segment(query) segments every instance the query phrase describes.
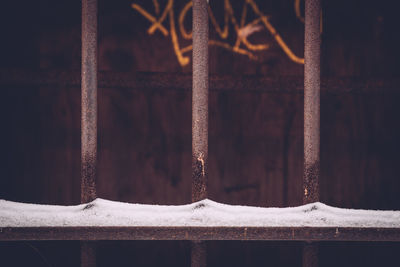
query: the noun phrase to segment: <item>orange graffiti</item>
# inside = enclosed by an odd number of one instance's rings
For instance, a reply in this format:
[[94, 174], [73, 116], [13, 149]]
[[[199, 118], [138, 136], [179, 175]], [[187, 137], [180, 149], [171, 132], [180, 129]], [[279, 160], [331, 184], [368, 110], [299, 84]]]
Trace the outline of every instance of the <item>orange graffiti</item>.
[[[304, 64], [304, 59], [295, 55], [269, 20], [268, 16], [264, 15], [259, 9], [254, 0], [244, 0], [240, 23], [236, 19], [233, 8], [229, 0], [224, 0], [224, 24], [222, 29], [218, 23], [210, 7], [208, 7], [209, 17], [211, 22], [219, 37], [223, 40], [209, 40], [209, 45], [217, 46], [239, 54], [244, 55], [251, 59], [258, 59], [254, 52], [263, 50], [267, 50], [271, 47], [268, 43], [258, 44], [251, 43], [247, 38], [254, 33], [263, 30], [267, 30], [274, 38], [285, 54], [293, 61], [300, 64]], [[160, 6], [157, 0], [153, 0], [156, 15], [152, 15], [139, 5], [134, 2], [131, 7], [152, 23], [147, 32], [151, 35], [158, 29], [164, 36], [171, 36], [171, 40], [175, 54], [181, 66], [186, 66], [190, 61], [189, 57], [183, 55], [192, 50], [192, 45], [181, 48], [178, 40], [177, 29], [175, 23], [174, 8], [174, 0], [169, 0], [160, 16]], [[178, 21], [179, 32], [184, 39], [190, 40], [192, 37], [192, 33], [187, 31], [184, 26], [185, 17], [192, 7], [192, 1], [188, 1], [179, 14]], [[229, 22], [233, 25], [234, 31], [236, 35], [236, 40], [234, 46], [225, 41], [229, 35]], [[249, 6], [258, 17], [250, 22], [245, 23]], [[299, 5], [297, 0], [296, 0], [295, 5], [296, 16], [299, 16]], [[169, 20], [169, 31], [163, 24], [166, 20], [168, 16]]]

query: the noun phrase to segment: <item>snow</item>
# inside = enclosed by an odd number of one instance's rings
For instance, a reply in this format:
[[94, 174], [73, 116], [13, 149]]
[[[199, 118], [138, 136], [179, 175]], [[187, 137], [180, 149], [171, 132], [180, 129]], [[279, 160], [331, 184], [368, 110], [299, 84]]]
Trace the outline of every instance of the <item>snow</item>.
[[280, 227], [300, 227], [304, 226], [315, 227], [376, 227], [385, 228], [389, 227], [400, 228], [400, 211], [386, 211], [343, 209], [329, 206], [318, 202], [296, 207], [284, 208], [267, 208], [244, 206], [236, 206], [218, 203], [208, 199], [186, 205], [177, 206], [133, 204], [111, 201], [98, 198], [91, 203], [72, 206], [64, 206], [29, 204], [0, 200], [0, 227], [32, 227], [55, 226], [199, 226], [204, 227], [213, 226]]

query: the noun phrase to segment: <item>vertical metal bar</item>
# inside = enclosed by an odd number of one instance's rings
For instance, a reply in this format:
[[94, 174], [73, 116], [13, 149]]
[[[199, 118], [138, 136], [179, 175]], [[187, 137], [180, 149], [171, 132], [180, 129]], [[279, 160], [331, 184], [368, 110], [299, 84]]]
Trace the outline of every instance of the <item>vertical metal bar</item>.
[[208, 7], [207, 0], [193, 0], [193, 79], [192, 102], [192, 201], [198, 201], [207, 198], [208, 155], [208, 72]]
[[319, 201], [319, 185], [320, 161], [320, 45], [321, 41], [320, 36], [320, 0], [306, 0], [305, 21], [305, 51], [304, 55], [305, 59], [304, 74], [304, 172], [303, 185], [304, 189], [303, 200], [304, 204], [312, 202]]
[[194, 241], [190, 244], [192, 244], [191, 249], [191, 267], [205, 267], [206, 265], [206, 243], [203, 241]]
[[[320, 47], [321, 43], [320, 30], [320, 15], [321, 5], [320, 0], [305, 0], [305, 46], [304, 57], [305, 61], [304, 72], [304, 164], [303, 187], [304, 191], [303, 198], [303, 204], [319, 201], [319, 187], [320, 165]], [[318, 267], [318, 245], [315, 243], [306, 243], [303, 248], [303, 267]]]
[[82, 78], [81, 105], [82, 105], [81, 124], [81, 202], [86, 203], [96, 199], [96, 189], [95, 185], [97, 156], [97, 0], [82, 0], [82, 61], [81, 72]]
[[[97, 77], [97, 0], [82, 0], [82, 59], [81, 74], [82, 78], [81, 101], [82, 108], [81, 121], [81, 202], [86, 203], [92, 201], [96, 198], [96, 183], [95, 183], [97, 168]], [[95, 243], [91, 242], [81, 242], [81, 267], [92, 267], [96, 266], [96, 252]]]
[[303, 247], [303, 257], [302, 266], [305, 267], [314, 267], [318, 266], [318, 248], [317, 244], [313, 243], [306, 243]]
[[[208, 89], [209, 85], [208, 64], [208, 0], [193, 0], [193, 68], [192, 113], [192, 201], [195, 202], [207, 198], [208, 159]], [[191, 267], [206, 267], [206, 243], [204, 242], [192, 242], [191, 255]]]
[[82, 241], [81, 244], [81, 266], [84, 267], [95, 267], [96, 265], [96, 243], [92, 241]]

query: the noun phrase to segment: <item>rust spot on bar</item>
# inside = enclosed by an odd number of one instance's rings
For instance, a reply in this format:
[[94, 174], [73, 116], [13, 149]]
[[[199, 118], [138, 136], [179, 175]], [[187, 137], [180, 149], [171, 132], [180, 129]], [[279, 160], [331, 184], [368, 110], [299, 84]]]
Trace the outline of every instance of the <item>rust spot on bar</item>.
[[320, 165], [319, 161], [318, 161], [311, 165], [305, 165], [304, 167], [304, 171], [303, 184], [304, 190], [303, 203], [307, 203], [318, 202], [319, 200], [319, 185], [318, 181], [320, 172]]
[[96, 173], [96, 155], [92, 155], [89, 157], [82, 156], [81, 175], [81, 202], [83, 203], [87, 203], [93, 201], [96, 197], [96, 185], [95, 181]]
[[200, 155], [197, 159], [201, 164], [201, 173], [204, 178], [205, 175], [205, 163], [203, 155], [203, 153], [200, 153]]
[[192, 168], [192, 201], [198, 201], [207, 198], [207, 184], [206, 186], [207, 179], [206, 175], [207, 173], [205, 167], [205, 162], [197, 159], [194, 159], [193, 165]]

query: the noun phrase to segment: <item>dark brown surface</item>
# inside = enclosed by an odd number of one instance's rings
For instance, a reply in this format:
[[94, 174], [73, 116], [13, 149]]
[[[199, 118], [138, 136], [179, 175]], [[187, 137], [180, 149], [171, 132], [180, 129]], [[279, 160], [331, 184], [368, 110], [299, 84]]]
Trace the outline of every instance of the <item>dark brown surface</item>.
[[[323, 21], [324, 29], [322, 39], [322, 74], [329, 77], [344, 76], [368, 77], [385, 76], [392, 77], [400, 74], [400, 70], [396, 66], [399, 56], [400, 37], [394, 33], [397, 27], [398, 3], [390, 0], [377, 1], [354, 1], [350, 4], [345, 0], [323, 2]], [[19, 3], [4, 0], [1, 19], [3, 38], [0, 51], [0, 67], [23, 67], [80, 71], [80, 32], [81, 2], [63, 1], [53, 2], [49, 0], [32, 1], [22, 0]], [[112, 0], [101, 0], [99, 6], [99, 70], [106, 70], [132, 72], [142, 71], [153, 72], [191, 72], [191, 64], [183, 68], [178, 63], [169, 37], [165, 37], [159, 30], [152, 35], [146, 33], [151, 23], [141, 15], [130, 7], [133, 2], [144, 6], [148, 12], [155, 15], [153, 1], [141, 0], [123, 0], [116, 2]], [[241, 75], [245, 74], [274, 76], [303, 75], [303, 66], [290, 61], [268, 31], [262, 30], [249, 38], [254, 44], [265, 43], [270, 45], [271, 49], [259, 53], [260, 60], [254, 61], [245, 56], [236, 54], [219, 47], [210, 46], [210, 73]], [[276, 2], [255, 0], [262, 12], [269, 16], [271, 22], [297, 56], [302, 57], [304, 48], [304, 25], [296, 16], [294, 8], [294, 0]], [[209, 2], [217, 20], [222, 28], [224, 12], [222, 1]], [[236, 20], [240, 20], [244, 0], [235, 1], [231, 0], [235, 13]], [[175, 22], [187, 0], [174, 0]], [[234, 44], [235, 39], [234, 30], [230, 29], [229, 43]], [[178, 38], [182, 46], [187, 44], [191, 41], [183, 39], [178, 31]], [[190, 23], [191, 11], [188, 12], [186, 29], [190, 32]], [[212, 26], [209, 33], [215, 38], [215, 31]], [[255, 16], [249, 12], [248, 22]], [[164, 20], [164, 26], [168, 29], [170, 24]], [[161, 12], [165, 6], [165, 2], [161, 4]], [[27, 7], [22, 11], [21, 6]], [[190, 52], [186, 54], [190, 59]]]
[[[192, 91], [192, 78], [191, 74], [175, 73], [130, 73], [106, 71], [100, 71], [98, 75], [98, 88], [111, 88], [116, 90], [129, 89], [144, 90], [148, 91], [161, 90]], [[273, 76], [261, 76], [249, 75], [245, 76], [229, 75], [218, 75], [212, 74], [209, 79], [209, 91], [225, 91], [261, 93], [292, 94], [303, 94], [304, 86], [304, 80], [302, 76], [291, 76], [287, 77]], [[0, 74], [0, 86], [5, 87], [17, 88], [20, 90], [29, 87], [54, 87], [54, 91], [58, 88], [76, 88], [80, 87], [80, 72], [72, 71], [50, 71], [1, 69]], [[321, 78], [321, 91], [327, 93], [338, 95], [347, 94], [395, 93], [399, 91], [400, 81], [398, 77], [385, 78], [367, 77], [369, 78], [353, 77], [338, 77], [334, 78]]]
[[[300, 91], [302, 82], [300, 78], [287, 79], [225, 76], [230, 82], [225, 83], [216, 76], [211, 78], [210, 107], [210, 175], [209, 198], [225, 203], [270, 206], [300, 205], [302, 201], [303, 145], [303, 97]], [[119, 87], [115, 79], [99, 91], [99, 197], [122, 201], [161, 204], [182, 204], [191, 202], [191, 180], [184, 177], [191, 177], [191, 115], [190, 76], [163, 74], [139, 74], [127, 80], [130, 86]], [[397, 123], [400, 110], [397, 101], [399, 84], [398, 80], [369, 80], [331, 79], [323, 83], [321, 99], [322, 105], [321, 200], [327, 204], [342, 207], [385, 209], [400, 209], [398, 198], [400, 185], [397, 173], [400, 128]], [[80, 178], [80, 87], [61, 84], [55, 82], [45, 85], [29, 87], [24, 82], [14, 87], [2, 82], [3, 94], [1, 101], [3, 129], [2, 146], [4, 150], [2, 165], [4, 175], [1, 180], [0, 198], [19, 201], [55, 204], [76, 204], [80, 202], [79, 188]], [[127, 75], [116, 73], [122, 84]], [[113, 73], [104, 73], [102, 81], [109, 82], [105, 78]], [[253, 91], [245, 85], [250, 84], [259, 89]], [[158, 85], [153, 79], [165, 79]], [[283, 187], [289, 190], [284, 198]], [[145, 76], [151, 82], [143, 82]], [[229, 89], [236, 84], [236, 90]]]

